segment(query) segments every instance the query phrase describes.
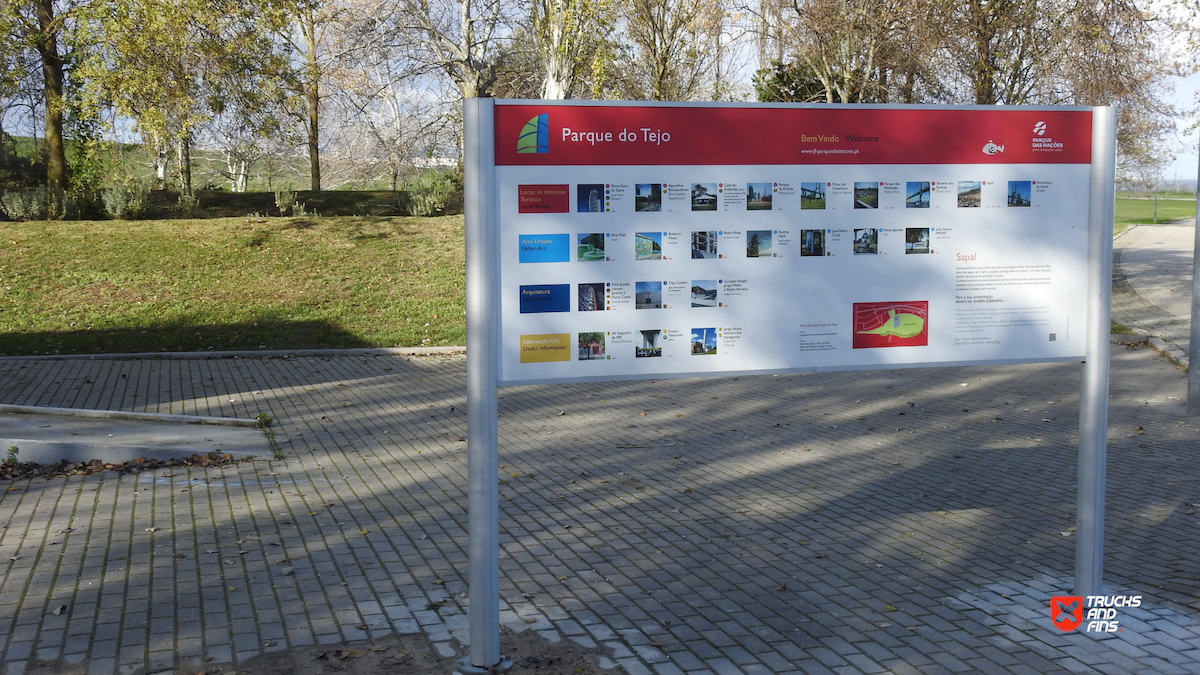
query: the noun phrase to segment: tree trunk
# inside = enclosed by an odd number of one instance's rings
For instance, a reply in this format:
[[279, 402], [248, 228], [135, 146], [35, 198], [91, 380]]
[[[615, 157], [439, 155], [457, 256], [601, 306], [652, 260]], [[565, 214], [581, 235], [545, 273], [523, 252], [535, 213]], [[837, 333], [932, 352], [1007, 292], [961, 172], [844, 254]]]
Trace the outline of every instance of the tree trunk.
[[230, 180], [230, 192], [238, 192], [237, 186], [236, 163], [232, 153], [227, 150], [225, 150], [227, 174]]
[[190, 135], [186, 132], [179, 137], [177, 148], [177, 158], [180, 174], [180, 187], [181, 193], [185, 196], [191, 196], [193, 192], [192, 185], [192, 178], [190, 158]]
[[63, 94], [64, 84], [63, 61], [57, 47], [57, 29], [54, 25], [54, 11], [53, 0], [37, 0], [37, 15], [41, 32], [36, 47], [41, 59], [44, 81], [45, 113], [45, 135], [47, 170], [47, 187], [54, 192], [59, 192], [67, 188], [67, 167], [63, 137]]
[[315, 20], [310, 8], [301, 18], [302, 24], [301, 30], [304, 36], [307, 50], [305, 71], [304, 94], [307, 106], [307, 140], [310, 165], [310, 191], [321, 192], [321, 175], [319, 138], [320, 88], [321, 69], [317, 51], [319, 47]]
[[160, 187], [165, 185], [168, 156], [168, 152], [165, 148], [161, 148], [156, 151], [155, 171], [157, 181]]
[[545, 55], [544, 78], [540, 94], [542, 99], [559, 100], [567, 98], [572, 84], [572, 76], [569, 51], [573, 45], [567, 44], [571, 38], [566, 33], [567, 14], [576, 12], [574, 4], [569, 5], [563, 0], [553, 0], [546, 3], [545, 27], [542, 33], [543, 44], [542, 48]]
[[321, 191], [321, 171], [319, 151], [319, 84], [315, 79], [307, 84], [306, 95], [308, 107], [308, 123], [307, 127], [308, 135], [308, 148], [310, 163], [311, 191], [316, 192]]
[[555, 76], [553, 71], [554, 65], [547, 68], [546, 78], [543, 83], [541, 94], [541, 99], [552, 100], [561, 100], [567, 98], [567, 89], [563, 82]]

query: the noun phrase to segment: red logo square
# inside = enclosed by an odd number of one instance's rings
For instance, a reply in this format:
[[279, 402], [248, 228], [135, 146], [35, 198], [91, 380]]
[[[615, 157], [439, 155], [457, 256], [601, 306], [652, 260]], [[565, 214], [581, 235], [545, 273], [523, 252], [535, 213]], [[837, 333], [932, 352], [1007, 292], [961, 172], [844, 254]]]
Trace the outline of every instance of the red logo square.
[[1053, 596], [1051, 602], [1051, 618], [1056, 628], [1065, 632], [1074, 631], [1082, 623], [1084, 614], [1084, 598], [1080, 596]]

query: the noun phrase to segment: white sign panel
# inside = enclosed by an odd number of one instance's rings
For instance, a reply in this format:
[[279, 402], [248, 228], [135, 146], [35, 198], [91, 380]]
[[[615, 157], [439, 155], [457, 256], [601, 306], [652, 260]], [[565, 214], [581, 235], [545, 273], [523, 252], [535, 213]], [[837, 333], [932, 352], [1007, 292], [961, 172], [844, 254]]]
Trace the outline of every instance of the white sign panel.
[[1091, 110], [672, 107], [496, 104], [494, 194], [499, 226], [500, 380], [502, 384], [571, 380], [1077, 359], [1085, 354]]

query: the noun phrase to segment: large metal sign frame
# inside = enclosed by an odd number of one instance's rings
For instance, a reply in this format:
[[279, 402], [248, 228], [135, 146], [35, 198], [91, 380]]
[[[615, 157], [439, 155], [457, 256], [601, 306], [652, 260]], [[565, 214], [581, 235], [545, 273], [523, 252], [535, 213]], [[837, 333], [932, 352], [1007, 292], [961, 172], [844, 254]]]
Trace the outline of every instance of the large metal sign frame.
[[[467, 674], [501, 672], [511, 664], [499, 651], [499, 595], [498, 392], [501, 381], [503, 329], [502, 322], [502, 218], [496, 151], [496, 108], [507, 105], [537, 105], [551, 110], [563, 106], [655, 107], [652, 103], [466, 100], [464, 104], [464, 139], [468, 400], [469, 590], [470, 654], [459, 662], [459, 669]], [[1077, 504], [1077, 531], [1074, 591], [1081, 595], [1102, 595], [1108, 377], [1115, 161], [1115, 114], [1110, 107], [1091, 108], [1091, 148], [1087, 203], [1086, 325], [1081, 393]], [[865, 109], [884, 110], [1053, 111], [1057, 108], [1007, 108], [991, 106], [745, 106], [668, 103], [661, 106], [676, 108], [807, 108], [854, 113]], [[790, 370], [808, 372], [838, 369], [916, 367], [970, 363], [957, 362], [794, 368]], [[1061, 361], [1065, 358], [987, 360], [979, 363]], [[726, 375], [732, 372], [683, 373], [673, 376]], [[573, 379], [640, 379], [636, 374], [619, 377]], [[567, 381], [536, 377], [528, 382]], [[674, 375], [658, 373], [656, 379]]]

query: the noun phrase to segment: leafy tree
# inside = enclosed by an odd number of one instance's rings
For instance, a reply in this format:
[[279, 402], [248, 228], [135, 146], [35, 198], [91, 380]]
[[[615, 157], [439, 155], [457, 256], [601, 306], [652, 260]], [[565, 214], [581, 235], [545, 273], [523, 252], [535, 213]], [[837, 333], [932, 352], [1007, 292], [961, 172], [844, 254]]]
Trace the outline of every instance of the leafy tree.
[[771, 63], [771, 67], [758, 70], [754, 76], [754, 87], [757, 100], [761, 102], [820, 102], [826, 100], [826, 90], [820, 79], [801, 63], [782, 63], [778, 62]]
[[[1162, 145], [1173, 112], [1163, 101], [1163, 80], [1171, 69], [1172, 58], [1159, 46], [1161, 36], [1177, 26], [1148, 11], [1146, 3], [1135, 0], [910, 0], [764, 0], [758, 11], [764, 27], [759, 37], [762, 54], [773, 48], [780, 58], [756, 75], [756, 90], [761, 100], [820, 100], [845, 103], [874, 102], [1029, 105], [1114, 105], [1118, 109], [1120, 164], [1123, 173], [1154, 171], [1165, 155]], [[767, 27], [767, 17], [778, 17], [781, 25]]]
[[46, 186], [57, 196], [68, 187], [68, 178], [64, 139], [64, 94], [66, 82], [67, 64], [60, 42], [70, 30], [74, 12], [80, 7], [75, 4], [59, 4], [52, 0], [33, 0], [29, 2], [6, 2], [0, 5], [0, 24], [8, 29], [7, 41], [9, 45], [35, 53], [41, 69], [46, 163]]
[[277, 0], [273, 3], [275, 20], [280, 29], [278, 33], [291, 52], [291, 67], [286, 79], [302, 101], [302, 112], [310, 170], [310, 190], [316, 192], [322, 190], [321, 143], [321, 123], [324, 94], [323, 87], [341, 58], [355, 51], [356, 46], [342, 38], [341, 28], [345, 20], [346, 5], [330, 0]]
[[377, 34], [381, 45], [411, 59], [422, 73], [438, 73], [449, 81], [463, 98], [491, 96], [505, 60], [512, 56], [500, 43], [507, 41], [510, 9], [500, 0], [361, 0], [366, 6], [361, 15], [372, 31]]
[[759, 74], [764, 94], [770, 96], [772, 86], [780, 96], [789, 96], [788, 89], [801, 86], [793, 95], [802, 95], [808, 100], [823, 100], [828, 103], [917, 102], [923, 89], [927, 89], [941, 36], [937, 18], [938, 0], [795, 0], [789, 3], [776, 0], [765, 0], [759, 10], [760, 26], [760, 53], [774, 49], [775, 72]]
[[0, 40], [0, 167], [7, 171], [15, 160], [15, 149], [4, 129], [4, 119], [9, 110], [16, 107], [23, 86], [27, 81], [31, 68], [25, 53], [15, 40], [16, 28], [15, 16], [6, 12], [0, 12], [0, 35], [5, 38]]
[[720, 56], [720, 38], [727, 11], [723, 2], [707, 0], [625, 0], [615, 9], [624, 15], [621, 53], [614, 67], [622, 95], [631, 99], [654, 100], [692, 100], [703, 96], [709, 83], [714, 83]]
[[197, 134], [214, 115], [236, 108], [251, 116], [278, 87], [272, 87], [280, 62], [271, 51], [266, 35], [269, 28], [254, 3], [216, 0], [97, 0], [83, 16], [94, 39], [85, 56], [81, 57], [78, 71], [88, 82], [91, 95], [112, 105], [119, 114], [130, 116], [156, 158], [156, 174], [164, 180], [169, 147], [174, 147], [179, 170], [181, 193], [192, 194], [191, 147]]
[[957, 4], [957, 11], [948, 11], [947, 34], [960, 36], [952, 45], [952, 58], [961, 77], [968, 81], [975, 103], [1021, 105], [1113, 105], [1118, 113], [1118, 171], [1125, 176], [1157, 172], [1167, 154], [1162, 146], [1171, 122], [1172, 110], [1164, 100], [1164, 81], [1171, 69], [1171, 60], [1159, 45], [1157, 36], [1170, 25], [1135, 0], [970, 0]]

